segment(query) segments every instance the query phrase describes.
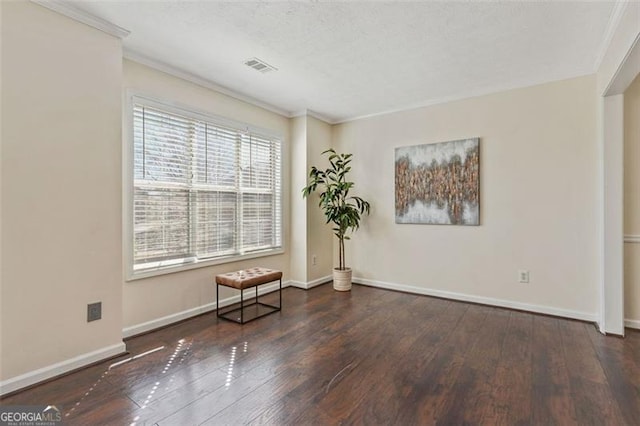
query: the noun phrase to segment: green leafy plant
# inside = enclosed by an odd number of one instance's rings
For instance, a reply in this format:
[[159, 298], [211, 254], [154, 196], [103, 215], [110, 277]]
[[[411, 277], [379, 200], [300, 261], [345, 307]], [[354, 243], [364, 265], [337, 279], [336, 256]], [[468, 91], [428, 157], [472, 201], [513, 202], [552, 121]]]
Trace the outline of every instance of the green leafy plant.
[[319, 194], [319, 206], [323, 211], [327, 219], [327, 223], [333, 222], [334, 226], [333, 231], [339, 241], [339, 270], [345, 270], [344, 241], [350, 239], [347, 234], [359, 228], [361, 216], [370, 213], [370, 203], [357, 196], [350, 196], [349, 192], [354, 187], [354, 183], [347, 180], [347, 174], [352, 169], [350, 165], [352, 154], [338, 154], [332, 148], [323, 152], [323, 155], [327, 154], [331, 166], [325, 170], [320, 170], [312, 166], [309, 173], [309, 182], [303, 190], [303, 197], [307, 198], [317, 190]]

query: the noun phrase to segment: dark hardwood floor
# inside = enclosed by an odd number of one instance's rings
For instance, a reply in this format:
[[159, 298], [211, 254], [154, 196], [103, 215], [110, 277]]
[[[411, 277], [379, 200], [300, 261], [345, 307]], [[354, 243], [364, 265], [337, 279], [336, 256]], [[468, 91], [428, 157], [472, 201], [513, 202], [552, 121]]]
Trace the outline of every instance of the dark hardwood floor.
[[283, 311], [244, 325], [218, 320], [213, 312], [127, 341], [130, 355], [74, 373], [3, 399], [0, 404], [58, 405], [69, 425], [216, 425], [265, 424], [288, 425], [326, 424], [407, 425], [418, 424], [555, 425], [640, 425], [640, 332], [629, 330], [626, 339], [601, 336], [592, 324], [502, 309], [400, 293], [355, 285], [351, 293], [334, 292], [329, 284], [307, 291], [288, 287], [283, 293]]

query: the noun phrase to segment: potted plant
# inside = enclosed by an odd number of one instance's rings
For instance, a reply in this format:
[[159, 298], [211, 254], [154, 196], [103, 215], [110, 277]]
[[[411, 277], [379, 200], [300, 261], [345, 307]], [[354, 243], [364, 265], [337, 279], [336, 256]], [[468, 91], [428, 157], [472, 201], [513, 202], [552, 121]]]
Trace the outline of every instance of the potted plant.
[[338, 154], [332, 148], [321, 153], [327, 154], [331, 166], [325, 170], [319, 170], [314, 166], [310, 168], [308, 185], [302, 191], [305, 198], [317, 190], [319, 194], [319, 206], [324, 212], [328, 223], [333, 222], [333, 231], [338, 239], [339, 247], [338, 268], [333, 269], [333, 281], [334, 289], [340, 291], [347, 291], [351, 289], [352, 269], [345, 267], [345, 247], [344, 242], [350, 238], [347, 234], [359, 228], [361, 216], [370, 212], [370, 204], [358, 196], [349, 196], [350, 189], [354, 187], [354, 183], [347, 180], [347, 174], [351, 169], [350, 165], [352, 154]]

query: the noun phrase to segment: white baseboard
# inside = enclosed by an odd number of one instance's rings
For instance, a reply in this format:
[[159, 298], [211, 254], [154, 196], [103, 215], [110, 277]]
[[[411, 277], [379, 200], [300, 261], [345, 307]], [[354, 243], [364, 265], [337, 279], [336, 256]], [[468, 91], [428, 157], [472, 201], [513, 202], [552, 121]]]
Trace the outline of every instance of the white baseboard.
[[640, 330], [640, 320], [636, 320], [626, 319], [625, 322], [625, 327], [636, 329]]
[[105, 359], [119, 355], [126, 352], [126, 347], [124, 341], [120, 343], [110, 346], [88, 353], [48, 366], [0, 382], [0, 396], [26, 387], [77, 369]]
[[[136, 325], [123, 328], [123, 339], [154, 330], [192, 317], [212, 311], [216, 309], [216, 301], [203, 305], [173, 314]], [[277, 290], [279, 286], [277, 282], [272, 284], [264, 285], [259, 287], [258, 294], [261, 295]], [[240, 301], [239, 292], [237, 295], [220, 300], [220, 306], [223, 307], [236, 303]], [[251, 297], [256, 293], [254, 288], [245, 290], [246, 297]], [[292, 281], [282, 281], [282, 289], [292, 285]]]
[[354, 277], [353, 282], [359, 284], [375, 287], [442, 298], [488, 305], [526, 311], [592, 322], [595, 322], [597, 318], [595, 314], [583, 312], [567, 310], [552, 307], [537, 305], [473, 295], [406, 285]]
[[312, 288], [326, 283], [332, 280], [333, 278], [330, 274], [329, 276], [325, 276], [309, 282], [294, 281], [290, 281], [291, 285], [298, 288], [305, 289], [307, 290]]

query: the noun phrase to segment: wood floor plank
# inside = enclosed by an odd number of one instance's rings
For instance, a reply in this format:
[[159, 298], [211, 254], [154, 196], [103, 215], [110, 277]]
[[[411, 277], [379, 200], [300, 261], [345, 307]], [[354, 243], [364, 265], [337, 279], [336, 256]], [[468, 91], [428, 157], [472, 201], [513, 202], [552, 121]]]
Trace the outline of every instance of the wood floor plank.
[[507, 335], [507, 328], [503, 325], [509, 321], [510, 311], [488, 308], [489, 310], [480, 330], [475, 344], [464, 355], [464, 362], [460, 376], [453, 390], [453, 399], [454, 403], [449, 406], [448, 412], [443, 415], [447, 422], [453, 424], [478, 424], [488, 411], [492, 410], [492, 396], [493, 387], [492, 382], [501, 358], [504, 341]]
[[[351, 292], [335, 292], [328, 284], [306, 291], [289, 287], [283, 291], [283, 311], [240, 326], [217, 318], [213, 312], [150, 333], [125, 340], [130, 354], [0, 399], [0, 405], [60, 405], [68, 425], [239, 425], [243, 424], [310, 425], [352, 424], [357, 425], [503, 424], [566, 425], [640, 425], [640, 332], [629, 331], [625, 339], [599, 335], [592, 324], [355, 285]], [[272, 301], [278, 296], [272, 293], [264, 299]]]
[[[361, 400], [351, 411], [345, 420], [347, 424], [393, 424], [401, 412], [408, 410], [405, 403], [409, 385], [406, 377], [413, 378], [413, 371], [406, 366], [412, 358], [417, 365], [419, 360], [428, 355], [424, 348], [432, 348], [446, 336], [438, 334], [438, 324], [442, 318], [451, 323], [456, 324], [464, 313], [467, 305], [461, 305], [453, 302], [445, 303], [441, 300], [424, 298], [417, 298], [408, 310], [410, 316], [405, 322], [393, 321], [395, 331], [391, 331], [395, 335], [392, 343], [383, 345], [384, 350], [378, 357], [374, 365], [362, 370], [366, 371], [368, 387]], [[399, 364], [404, 367], [398, 369]]]
[[272, 411], [274, 412], [283, 411], [282, 407], [284, 398], [289, 391], [291, 387], [295, 387], [302, 383], [307, 378], [303, 370], [299, 368], [293, 368], [267, 381], [264, 385], [257, 388], [251, 394], [237, 400], [230, 405], [204, 421], [202, 424], [214, 426], [219, 425], [229, 425], [248, 424], [258, 418]]
[[[145, 400], [135, 414], [138, 424], [154, 424], [168, 417], [181, 410], [189, 410], [190, 405], [211, 393], [224, 387], [225, 386], [228, 373], [224, 370], [217, 369], [190, 382], [183, 386], [174, 389], [157, 398]], [[164, 385], [161, 381], [160, 386]]]
[[[349, 418], [353, 409], [362, 402], [379, 381], [385, 373], [391, 371], [400, 354], [405, 352], [415, 341], [418, 334], [412, 329], [414, 314], [418, 304], [412, 302], [405, 305], [405, 310], [401, 312], [388, 311], [383, 315], [376, 315], [375, 320], [363, 322], [362, 329], [354, 328], [346, 331], [348, 346], [336, 350], [345, 350], [354, 354], [346, 361], [333, 363], [337, 366], [322, 380], [323, 385], [329, 379], [324, 388], [320, 389], [320, 394], [315, 396], [314, 405], [314, 411], [306, 410], [293, 422], [299, 424], [304, 423], [311, 418], [318, 412], [337, 422], [342, 422]], [[368, 355], [362, 358], [363, 353]]]
[[86, 405], [82, 404], [71, 408], [75, 411], [66, 412], [64, 418], [65, 424], [80, 425], [126, 425], [131, 424], [131, 419], [135, 418], [135, 414], [139, 407], [127, 397], [120, 395], [114, 395], [107, 398], [103, 396], [91, 400], [91, 405]]
[[625, 340], [614, 336], [603, 336], [594, 327], [587, 330], [605, 374], [608, 386], [614, 396], [621, 414], [626, 424], [640, 423], [640, 382], [633, 379], [640, 377], [640, 358], [631, 348]]
[[519, 312], [511, 311], [507, 327], [507, 333], [503, 342], [500, 359], [491, 383], [492, 390], [490, 398], [491, 402], [484, 414], [482, 420], [482, 424], [530, 424], [532, 416], [532, 348], [531, 343], [533, 331], [533, 315]]
[[[331, 332], [324, 332], [313, 340], [312, 345], [302, 351], [298, 365], [306, 370], [306, 379], [298, 386], [292, 389], [287, 396], [292, 403], [293, 410], [288, 413], [286, 423], [298, 423], [300, 417], [308, 415], [310, 406], [318, 406], [329, 393], [339, 386], [340, 382], [353, 375], [354, 371], [359, 371], [359, 365], [363, 360], [362, 354], [366, 353], [368, 358], [372, 355], [371, 351], [363, 348], [363, 342], [372, 337], [372, 333], [380, 331], [383, 326], [390, 323], [388, 313], [381, 311], [385, 315], [378, 314], [366, 321], [340, 321], [327, 329]], [[350, 314], [359, 310], [365, 311], [373, 308], [380, 303], [376, 302], [350, 310]], [[389, 295], [388, 301], [393, 303], [404, 296], [398, 293]], [[329, 417], [336, 419], [340, 416], [330, 413], [324, 413]], [[337, 412], [341, 409], [334, 407], [333, 412]], [[353, 403], [347, 400], [347, 404]]]
[[562, 345], [569, 375], [569, 381], [576, 413], [576, 418], [579, 424], [624, 424], [618, 404], [614, 398], [602, 366], [588, 334], [588, 328], [593, 326], [581, 322], [573, 321], [563, 321], [560, 325], [560, 333], [562, 340]]
[[280, 365], [271, 366], [267, 365], [256, 368], [244, 374], [228, 386], [224, 383], [211, 392], [194, 400], [192, 403], [168, 416], [156, 421], [160, 425], [196, 425], [206, 421], [211, 417], [226, 408], [232, 405], [238, 400], [251, 393], [278, 375], [286, 372], [286, 366]]
[[560, 319], [544, 316], [535, 316], [534, 320], [533, 339], [533, 363], [532, 367], [533, 383], [533, 423], [549, 425], [574, 425], [578, 424], [570, 387], [569, 375], [558, 326]]
[[455, 402], [452, 397], [455, 391], [455, 386], [465, 360], [465, 351], [474, 345], [478, 337], [478, 333], [488, 312], [485, 307], [470, 305], [463, 308], [465, 312], [453, 328], [439, 344], [431, 348], [424, 348], [424, 355], [414, 358], [410, 365], [416, 370], [410, 375], [405, 376], [405, 384], [407, 391], [405, 409], [399, 413], [396, 422], [402, 424], [411, 424], [416, 422], [422, 424], [446, 423], [444, 415]]

